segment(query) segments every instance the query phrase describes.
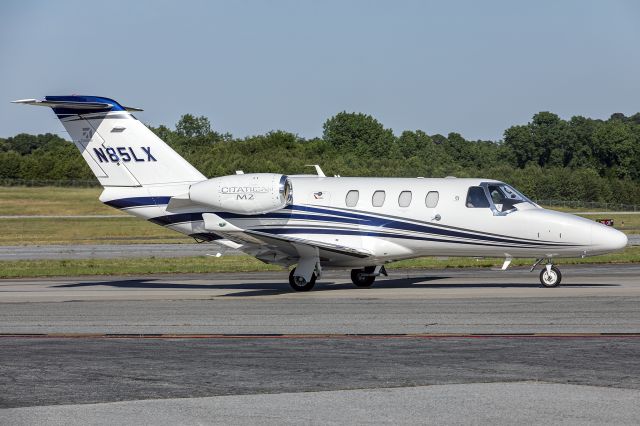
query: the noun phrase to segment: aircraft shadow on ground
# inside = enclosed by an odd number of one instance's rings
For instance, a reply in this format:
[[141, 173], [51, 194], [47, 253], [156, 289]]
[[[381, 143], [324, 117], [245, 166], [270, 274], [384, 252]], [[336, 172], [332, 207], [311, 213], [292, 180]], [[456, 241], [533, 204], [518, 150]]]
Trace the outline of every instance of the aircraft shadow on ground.
[[[92, 281], [69, 284], [54, 285], [53, 288], [74, 288], [102, 286], [125, 289], [164, 289], [187, 290], [239, 290], [222, 296], [225, 297], [273, 295], [276, 294], [293, 293], [285, 279], [281, 282], [270, 282], [266, 283], [260, 282], [236, 283], [204, 284], [196, 284], [164, 282], [156, 278], [148, 279], [133, 279], [102, 281]], [[542, 288], [538, 282], [524, 283], [495, 282], [459, 283], [439, 283], [434, 281], [450, 278], [450, 276], [429, 276], [422, 277], [391, 279], [384, 279], [375, 282], [371, 288], [376, 289], [400, 289], [405, 288], [444, 289], [507, 288]], [[338, 283], [320, 280], [312, 291], [360, 290], [350, 283]], [[592, 283], [574, 283], [570, 284], [562, 284], [562, 287], [591, 288], [596, 287], [618, 287], [618, 284]]]

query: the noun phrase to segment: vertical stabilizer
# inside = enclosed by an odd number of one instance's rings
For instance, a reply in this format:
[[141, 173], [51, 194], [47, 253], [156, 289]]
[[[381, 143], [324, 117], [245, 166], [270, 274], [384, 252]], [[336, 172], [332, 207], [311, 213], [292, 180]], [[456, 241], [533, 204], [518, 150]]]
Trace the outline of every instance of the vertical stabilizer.
[[101, 97], [75, 96], [48, 96], [42, 101], [31, 99], [14, 101], [18, 103], [51, 107], [60, 120], [91, 169], [102, 185], [106, 187], [115, 186], [133, 187], [179, 183], [188, 183], [206, 180], [203, 175], [130, 113], [139, 109], [124, 107], [112, 99]]

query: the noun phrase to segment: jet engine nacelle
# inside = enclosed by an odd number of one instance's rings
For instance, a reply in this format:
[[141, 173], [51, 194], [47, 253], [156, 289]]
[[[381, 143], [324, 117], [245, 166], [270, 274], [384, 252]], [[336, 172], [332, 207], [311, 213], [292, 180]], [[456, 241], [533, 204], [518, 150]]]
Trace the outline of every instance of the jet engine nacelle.
[[190, 187], [189, 196], [191, 201], [214, 208], [217, 210], [246, 215], [265, 213], [281, 209], [290, 204], [292, 200], [292, 190], [290, 181], [286, 175], [266, 173], [257, 173], [253, 174], [242, 174], [219, 177], [194, 184]]

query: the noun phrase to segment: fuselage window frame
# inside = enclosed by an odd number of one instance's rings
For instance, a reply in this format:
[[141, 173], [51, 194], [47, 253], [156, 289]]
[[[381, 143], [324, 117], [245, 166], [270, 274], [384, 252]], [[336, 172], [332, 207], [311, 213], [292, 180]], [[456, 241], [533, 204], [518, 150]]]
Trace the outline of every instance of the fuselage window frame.
[[349, 190], [346, 195], [345, 198], [345, 203], [347, 207], [356, 207], [358, 203], [359, 199], [359, 190]]
[[375, 207], [382, 207], [384, 204], [386, 197], [386, 192], [383, 190], [377, 190], [373, 193], [372, 198], [372, 206]]
[[439, 200], [439, 191], [429, 191], [426, 196], [425, 199], [425, 204], [427, 208], [436, 208], [438, 204]]
[[410, 206], [412, 201], [412, 191], [408, 190], [401, 191], [398, 197], [398, 203], [399, 207], [404, 208], [406, 208]]

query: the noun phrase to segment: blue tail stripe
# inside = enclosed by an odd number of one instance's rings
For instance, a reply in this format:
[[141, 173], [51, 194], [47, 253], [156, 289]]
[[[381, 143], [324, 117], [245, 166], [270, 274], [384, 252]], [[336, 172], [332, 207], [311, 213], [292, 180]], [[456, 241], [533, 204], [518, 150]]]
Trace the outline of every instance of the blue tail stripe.
[[80, 103], [84, 102], [89, 103], [107, 103], [111, 105], [111, 108], [99, 109], [89, 109], [85, 110], [81, 109], [60, 107], [52, 107], [53, 111], [59, 116], [68, 114], [75, 115], [98, 112], [119, 111], [125, 111], [127, 110], [116, 101], [110, 98], [93, 96], [81, 96], [73, 95], [71, 96], [46, 96], [45, 99], [49, 101], [75, 102]]

